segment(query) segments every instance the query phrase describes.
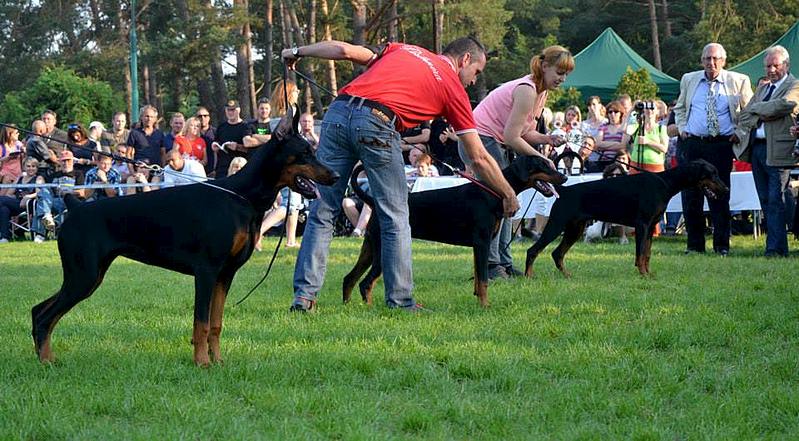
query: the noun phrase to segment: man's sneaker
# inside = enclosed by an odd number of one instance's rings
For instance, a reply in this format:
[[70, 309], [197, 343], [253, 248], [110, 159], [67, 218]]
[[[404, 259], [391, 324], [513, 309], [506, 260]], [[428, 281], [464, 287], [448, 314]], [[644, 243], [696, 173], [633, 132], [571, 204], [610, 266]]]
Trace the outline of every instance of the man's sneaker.
[[37, 244], [44, 243], [45, 241], [45, 237], [41, 235], [37, 234], [34, 237], [33, 242]]
[[507, 275], [512, 278], [517, 277], [523, 276], [525, 274], [511, 265], [507, 266], [503, 267]]
[[42, 222], [45, 227], [49, 230], [55, 230], [56, 225], [53, 217], [52, 214], [48, 213], [42, 217]]
[[500, 265], [490, 265], [488, 272], [488, 279], [490, 280], [505, 279], [510, 278], [504, 267]]
[[303, 298], [295, 298], [295, 299], [290, 308], [289, 312], [301, 312], [305, 313], [308, 312], [313, 312], [315, 309], [316, 301], [310, 300]]

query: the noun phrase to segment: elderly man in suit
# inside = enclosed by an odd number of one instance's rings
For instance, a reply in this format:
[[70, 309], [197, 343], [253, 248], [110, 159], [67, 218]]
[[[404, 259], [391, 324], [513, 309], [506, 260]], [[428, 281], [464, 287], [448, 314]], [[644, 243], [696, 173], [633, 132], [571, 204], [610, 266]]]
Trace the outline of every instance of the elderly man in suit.
[[[680, 163], [703, 158], [718, 168], [721, 180], [729, 187], [733, 156], [732, 144], [739, 141], [736, 131], [740, 112], [753, 96], [749, 78], [745, 75], [723, 70], [726, 63], [726, 52], [722, 45], [710, 42], [703, 50], [701, 60], [704, 70], [687, 73], [681, 79], [680, 94], [674, 108], [675, 122], [680, 133], [680, 140], [678, 152]], [[703, 208], [704, 197], [701, 190], [683, 190], [683, 210], [688, 236], [686, 253], [705, 251]], [[729, 253], [730, 225], [729, 195], [719, 199], [708, 201], [713, 225], [713, 249], [718, 255], [725, 256]]]
[[799, 111], [799, 81], [789, 73], [790, 62], [787, 50], [781, 46], [773, 46], [767, 50], [764, 59], [766, 81], [758, 87], [751, 102], [741, 111], [738, 127], [736, 132], [741, 141], [735, 146], [735, 153], [738, 158], [752, 163], [752, 171], [761, 206], [765, 213], [767, 237], [765, 255], [769, 257], [788, 257], [788, 246], [786, 228], [787, 221], [793, 217], [786, 213], [785, 193], [789, 180], [789, 171], [786, 167], [797, 166], [797, 159], [792, 154], [795, 142], [790, 130]]

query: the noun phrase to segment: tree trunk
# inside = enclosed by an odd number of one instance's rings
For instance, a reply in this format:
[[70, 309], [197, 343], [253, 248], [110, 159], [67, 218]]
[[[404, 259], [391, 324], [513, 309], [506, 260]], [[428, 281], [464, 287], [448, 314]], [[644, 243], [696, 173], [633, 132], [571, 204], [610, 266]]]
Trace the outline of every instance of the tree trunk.
[[[362, 46], [366, 44], [366, 24], [367, 4], [367, 0], [350, 0], [353, 8], [353, 44]], [[365, 70], [364, 66], [355, 63], [353, 71], [356, 76]]]
[[[279, 7], [281, 19], [281, 23], [283, 42], [283, 48], [295, 47], [295, 42], [293, 37], [291, 20], [288, 9], [286, 5], [286, 1], [292, 1], [290, 0], [279, 0]], [[288, 79], [293, 82], [296, 82], [296, 77], [293, 71], [288, 71]], [[281, 76], [285, 73], [282, 69], [281, 71]]]
[[[128, 121], [132, 121], [136, 118], [138, 118], [138, 109], [132, 109], [132, 81], [130, 69], [130, 57], [126, 57], [124, 77], [124, 81], [126, 100], [128, 115]], [[117, 12], [117, 19], [118, 33], [120, 47], [129, 47], [130, 43], [129, 39], [130, 39], [129, 31], [130, 21], [126, 21], [121, 7]]]
[[[249, 19], [246, 18], [240, 30], [241, 38], [238, 45], [236, 58], [237, 62], [236, 76], [237, 96], [241, 110], [241, 114], [246, 118], [252, 115], [253, 105], [250, 98], [250, 87], [252, 82], [250, 76], [248, 43], [251, 38], [250, 33]], [[245, 16], [246, 16], [248, 8], [248, 0], [234, 0], [233, 5], [234, 11]]]
[[265, 20], [264, 29], [265, 43], [264, 41], [265, 49], [264, 66], [265, 66], [264, 77], [264, 83], [262, 97], [271, 98], [272, 64], [272, 55], [274, 50], [273, 43], [273, 30], [274, 26], [273, 19], [273, 0], [266, 0]]
[[[320, 0], [320, 5], [324, 18], [324, 41], [332, 41], [332, 34], [330, 22], [331, 18], [327, 0]], [[331, 91], [335, 94], [337, 94], [337, 77], [335, 67], [335, 62], [332, 60], [327, 60], [326, 63], [328, 84]], [[335, 97], [331, 97], [331, 104]]]
[[176, 112], [180, 110], [181, 104], [181, 98], [183, 94], [184, 87], [183, 74], [178, 70], [174, 79], [174, 83], [172, 85], [170, 107], [170, 111]]
[[[293, 2], [289, 2], [287, 6], [288, 15], [291, 21], [292, 27], [295, 31], [296, 44], [299, 46], [305, 45], [305, 40], [297, 16]], [[318, 114], [323, 114], [323, 108], [318, 88], [314, 87], [309, 88]], [[311, 66], [307, 63], [301, 63], [297, 65], [297, 67], [301, 73], [315, 82], [313, 73], [310, 69]], [[310, 102], [306, 106], [308, 111], [310, 109]], [[309, 98], [306, 93], [306, 102]]]
[[389, 0], [391, 3], [389, 9], [389, 21], [387, 27], [387, 38], [389, 42], [393, 42], [398, 41], [398, 21], [397, 0]]
[[433, 0], [433, 12], [434, 34], [433, 36], [434, 40], [434, 51], [438, 54], [442, 53], [443, 45], [442, 41], [443, 37], [444, 10], [444, 0]]
[[668, 0], [662, 0], [661, 17], [663, 23], [664, 33], [664, 39], [668, 40], [668, 39], [672, 37], [672, 25], [671, 20], [669, 16]]
[[659, 70], [662, 70], [662, 66], [660, 52], [660, 47], [659, 43], [657, 19], [655, 5], [654, 0], [648, 0], [649, 15], [650, 21], [651, 33], [651, 37], [653, 53], [653, 58], [655, 67]]

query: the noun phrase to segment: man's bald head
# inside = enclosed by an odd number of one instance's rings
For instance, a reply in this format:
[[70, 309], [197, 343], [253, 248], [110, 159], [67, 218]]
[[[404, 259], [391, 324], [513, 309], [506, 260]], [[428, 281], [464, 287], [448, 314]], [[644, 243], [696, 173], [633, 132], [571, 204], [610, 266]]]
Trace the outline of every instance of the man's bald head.
[[32, 124], [32, 131], [37, 135], [43, 135], [47, 133], [47, 127], [44, 121], [40, 120], [35, 120]]

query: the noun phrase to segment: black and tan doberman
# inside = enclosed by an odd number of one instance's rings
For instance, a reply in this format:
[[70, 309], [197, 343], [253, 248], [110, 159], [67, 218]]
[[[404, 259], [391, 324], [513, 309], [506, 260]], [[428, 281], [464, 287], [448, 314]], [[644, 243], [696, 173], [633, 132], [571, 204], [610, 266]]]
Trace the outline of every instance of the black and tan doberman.
[[655, 173], [646, 172], [557, 188], [561, 197], [553, 205], [548, 222], [539, 239], [527, 252], [525, 274], [529, 277], [533, 275], [533, 264], [539, 253], [563, 232], [563, 238], [552, 254], [556, 267], [566, 276], [571, 275], [564, 267], [564, 256], [583, 233], [587, 222], [591, 219], [623, 225], [635, 228], [636, 250], [635, 264], [641, 274], [646, 275], [650, 273], [649, 263], [651, 254], [652, 239], [656, 225], [662, 217], [671, 198], [683, 189], [695, 187], [701, 188], [709, 198], [716, 198], [727, 193], [729, 189], [719, 178], [717, 169], [707, 161], [697, 160], [663, 172]]
[[[474, 259], [474, 293], [483, 307], [488, 306], [487, 288], [488, 280], [488, 256], [491, 239], [498, 231], [499, 222], [502, 218], [502, 201], [472, 181], [462, 186], [412, 193], [408, 197], [411, 237], [455, 245], [472, 247]], [[348, 303], [355, 285], [366, 270], [371, 270], [358, 285], [363, 301], [372, 304], [372, 290], [382, 271], [379, 223], [374, 215], [370, 220], [356, 265], [345, 277], [343, 283], [343, 300]], [[567, 180], [566, 176], [549, 167], [542, 158], [531, 156], [521, 156], [503, 170], [503, 175], [517, 194], [529, 188], [534, 188], [546, 196], [552, 196], [552, 184], [562, 184]], [[374, 203], [371, 197], [358, 187], [356, 177], [360, 169], [356, 168], [351, 177], [352, 186], [362, 200], [373, 207]]]
[[58, 244], [63, 270], [63, 282], [56, 294], [32, 308], [32, 334], [37, 354], [42, 363], [54, 360], [50, 338], [54, 327], [61, 317], [79, 302], [89, 297], [100, 285], [107, 270], [116, 257], [124, 256], [137, 261], [195, 276], [194, 324], [192, 342], [194, 346], [194, 362], [201, 367], [221, 360], [219, 341], [226, 297], [236, 271], [251, 257], [264, 212], [270, 207], [280, 189], [286, 186], [308, 198], [316, 197], [315, 183], [331, 185], [339, 176], [318, 162], [310, 146], [295, 133], [287, 130], [286, 135], [273, 137], [271, 141], [257, 149], [248, 163], [236, 174], [212, 183], [220, 189], [200, 183], [80, 204], [76, 199], [70, 203], [68, 215], [58, 236]]

